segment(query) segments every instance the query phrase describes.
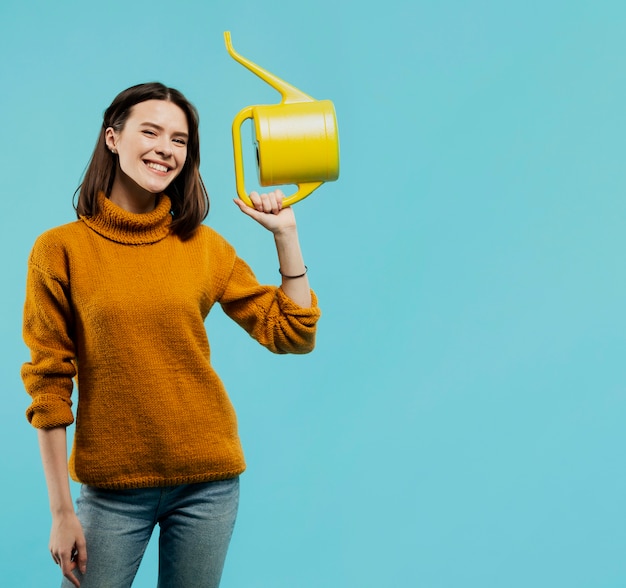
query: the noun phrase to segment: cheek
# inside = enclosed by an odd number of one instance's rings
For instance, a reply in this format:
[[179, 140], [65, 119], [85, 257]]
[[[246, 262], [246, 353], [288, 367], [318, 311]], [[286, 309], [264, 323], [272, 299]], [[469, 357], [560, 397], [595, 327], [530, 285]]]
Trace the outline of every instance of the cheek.
[[188, 164], [187, 159], [187, 153], [185, 150], [185, 153], [181, 153], [177, 155], [177, 159], [179, 164], [179, 170], [177, 175], [179, 175], [182, 171], [187, 165]]

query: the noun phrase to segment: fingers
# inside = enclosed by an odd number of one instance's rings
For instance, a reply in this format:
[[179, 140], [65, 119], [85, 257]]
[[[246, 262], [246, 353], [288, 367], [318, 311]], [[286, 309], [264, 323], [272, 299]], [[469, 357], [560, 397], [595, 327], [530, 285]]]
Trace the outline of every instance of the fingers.
[[82, 538], [76, 541], [76, 547], [74, 551], [75, 555], [74, 559], [78, 566], [79, 570], [82, 574], [86, 574], [87, 560], [87, 555], [86, 542], [84, 538]]
[[278, 214], [282, 208], [282, 203], [284, 199], [284, 195], [281, 190], [275, 190], [271, 192], [260, 194], [257, 192], [250, 192], [250, 199], [255, 209], [260, 212], [271, 214]]
[[256, 192], [250, 192], [250, 199], [252, 206], [247, 205], [244, 201], [238, 198], [233, 199], [235, 203], [243, 213], [252, 218], [263, 227], [276, 235], [287, 230], [292, 231], [295, 229], [295, 218], [291, 207], [283, 208], [284, 194], [279, 190], [260, 195]]
[[55, 563], [60, 566], [62, 574], [76, 587], [80, 587], [80, 582], [73, 572], [78, 568], [81, 574], [86, 574], [86, 569], [87, 559], [86, 544], [84, 540], [79, 540], [69, 553], [66, 551], [56, 553], [50, 552]]
[[77, 566], [75, 560], [75, 556], [76, 550], [72, 550], [70, 554], [66, 553], [58, 554], [57, 557], [58, 563], [61, 569], [63, 576], [69, 580], [73, 584], [78, 587], [80, 586], [80, 583], [73, 573]]

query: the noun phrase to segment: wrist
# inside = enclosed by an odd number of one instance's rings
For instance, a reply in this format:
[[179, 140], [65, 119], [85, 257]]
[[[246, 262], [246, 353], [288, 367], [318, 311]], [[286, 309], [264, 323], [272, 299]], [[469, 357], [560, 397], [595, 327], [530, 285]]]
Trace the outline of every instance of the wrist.
[[69, 516], [74, 516], [75, 512], [72, 504], [60, 507], [51, 507], [51, 514], [53, 519], [62, 518]]
[[282, 227], [277, 229], [273, 232], [274, 238], [277, 242], [286, 242], [297, 238], [298, 235], [296, 226], [289, 227]]

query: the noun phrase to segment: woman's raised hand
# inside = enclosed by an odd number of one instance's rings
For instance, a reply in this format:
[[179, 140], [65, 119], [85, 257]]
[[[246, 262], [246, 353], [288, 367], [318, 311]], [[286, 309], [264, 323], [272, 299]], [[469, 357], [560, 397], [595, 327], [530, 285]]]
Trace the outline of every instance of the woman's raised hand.
[[235, 202], [244, 213], [254, 219], [265, 228], [273, 233], [278, 255], [279, 270], [282, 276], [282, 290], [293, 301], [300, 306], [306, 308], [310, 307], [312, 302], [308, 279], [306, 275], [307, 269], [304, 263], [299, 243], [295, 217], [292, 208], [282, 208], [284, 196], [281, 190], [277, 190], [262, 194], [251, 192], [250, 197], [254, 207], [247, 206], [241, 199], [237, 198]]
[[256, 192], [251, 192], [249, 196], [254, 207], [247, 206], [241, 199], [237, 198], [233, 201], [239, 206], [240, 210], [255, 220], [265, 228], [275, 234], [295, 229], [296, 225], [295, 216], [291, 208], [283, 208], [282, 204], [285, 197], [281, 190], [278, 189], [267, 193], [260, 194]]

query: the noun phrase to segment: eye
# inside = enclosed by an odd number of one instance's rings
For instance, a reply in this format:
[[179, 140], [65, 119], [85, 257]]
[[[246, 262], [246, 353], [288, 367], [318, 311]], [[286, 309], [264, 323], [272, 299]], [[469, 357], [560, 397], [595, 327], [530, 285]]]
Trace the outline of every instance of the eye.
[[148, 136], [156, 136], [156, 134], [154, 131], [147, 129], [145, 129], [141, 132], [144, 134]]
[[178, 145], [184, 146], [187, 144], [185, 140], [181, 138], [177, 138], [173, 140], [175, 141], [173, 142], [180, 144]]

